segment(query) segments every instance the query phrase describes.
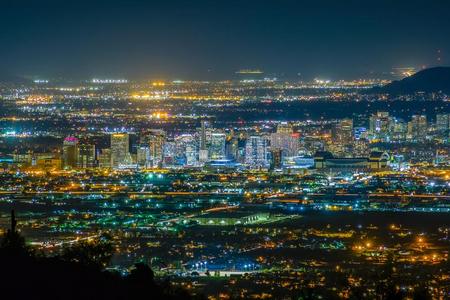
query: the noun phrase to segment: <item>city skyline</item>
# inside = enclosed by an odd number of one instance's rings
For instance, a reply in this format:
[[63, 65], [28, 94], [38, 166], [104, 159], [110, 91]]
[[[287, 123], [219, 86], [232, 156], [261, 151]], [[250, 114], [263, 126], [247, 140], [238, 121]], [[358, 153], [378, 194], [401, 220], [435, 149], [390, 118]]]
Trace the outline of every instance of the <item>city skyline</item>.
[[195, 0], [191, 1], [97, 0], [5, 0], [0, 7], [0, 267], [1, 299], [116, 300], [127, 299], [196, 300], [266, 299], [283, 300], [334, 299], [403, 300], [450, 299], [450, 31], [450, 1], [396, 0], [304, 0]]

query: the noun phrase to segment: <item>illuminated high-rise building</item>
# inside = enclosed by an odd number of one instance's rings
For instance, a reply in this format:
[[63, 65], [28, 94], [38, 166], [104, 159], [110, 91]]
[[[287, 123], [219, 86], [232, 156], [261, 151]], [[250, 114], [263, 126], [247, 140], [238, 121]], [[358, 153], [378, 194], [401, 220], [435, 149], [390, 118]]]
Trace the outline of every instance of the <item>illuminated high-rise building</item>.
[[101, 150], [98, 155], [98, 166], [101, 168], [111, 168], [111, 150], [110, 148], [106, 148]]
[[78, 153], [78, 144], [79, 140], [75, 137], [69, 136], [64, 139], [63, 144], [63, 157], [62, 161], [64, 169], [65, 168], [73, 168], [77, 167]]
[[298, 152], [300, 148], [300, 142], [299, 137], [300, 137], [298, 133], [294, 133], [292, 126], [288, 123], [282, 123], [277, 126], [277, 132], [270, 134], [270, 145], [272, 149], [280, 149], [285, 157], [289, 157], [298, 155]]
[[136, 158], [136, 162], [139, 168], [140, 167], [150, 167], [150, 153], [149, 146], [146, 144], [139, 144], [137, 148]]
[[353, 148], [354, 137], [353, 130], [353, 119], [341, 119], [332, 129], [332, 139], [327, 148], [337, 157], [354, 157]]
[[270, 170], [279, 169], [282, 167], [282, 150], [277, 148], [271, 148], [270, 153]]
[[78, 155], [77, 164], [79, 168], [92, 168], [96, 166], [96, 149], [95, 145], [86, 143], [80, 143], [78, 146]]
[[129, 135], [126, 133], [116, 133], [111, 135], [111, 168], [117, 168], [122, 165], [128, 164], [129, 156], [130, 156], [129, 149]]
[[348, 144], [352, 142], [353, 140], [353, 120], [351, 119], [342, 119], [335, 127], [333, 133], [333, 141], [339, 143], [344, 144]]
[[209, 150], [209, 156], [211, 160], [224, 159], [225, 157], [225, 153], [226, 135], [223, 133], [211, 133], [211, 138]]
[[207, 130], [206, 128], [207, 122], [204, 120], [202, 120], [201, 125], [199, 136], [200, 140], [199, 144], [199, 162], [203, 163], [207, 161], [209, 157], [209, 153], [207, 144], [208, 144]]
[[246, 149], [246, 138], [245, 136], [241, 134], [242, 135], [237, 136], [237, 148], [235, 160], [240, 163], [245, 163]]
[[392, 119], [391, 133], [390, 136], [389, 134], [390, 140], [401, 141], [405, 140], [406, 139], [407, 131], [407, 124], [403, 120], [395, 118]]
[[268, 157], [268, 139], [264, 136], [258, 136], [254, 135], [249, 137], [246, 142], [245, 153], [245, 162], [248, 166], [248, 167], [252, 169], [265, 168], [269, 166]]
[[189, 166], [193, 166], [197, 165], [198, 160], [198, 156], [197, 147], [198, 149], [197, 141], [194, 135], [190, 134], [183, 134], [175, 138], [176, 150], [176, 161], [177, 165]]
[[200, 141], [200, 150], [204, 150], [208, 149], [206, 147], [206, 121], [204, 120], [202, 120], [201, 123]]
[[371, 116], [369, 120], [369, 133], [372, 138], [375, 139], [387, 140], [389, 138], [392, 122], [392, 118], [390, 117], [388, 112], [383, 112], [379, 111], [374, 115]]
[[204, 120], [201, 123], [201, 127], [198, 132], [199, 144], [198, 157], [199, 155], [199, 162], [203, 164], [207, 161], [210, 160], [222, 159], [226, 157], [226, 134], [214, 129], [215, 128], [208, 127], [209, 123]]
[[441, 136], [442, 134], [445, 138], [446, 137], [449, 135], [450, 127], [450, 114], [437, 114], [436, 117], [436, 129]]
[[424, 115], [413, 115], [410, 122], [408, 122], [408, 138], [416, 141], [420, 141], [425, 139], [427, 134], [428, 126], [427, 121], [427, 117]]
[[190, 144], [186, 145], [185, 155], [186, 159], [186, 166], [196, 166], [198, 162], [198, 154], [197, 147], [193, 144]]
[[234, 160], [238, 158], [239, 154], [238, 155], [239, 147], [239, 142], [238, 137], [234, 136], [228, 136], [226, 140], [225, 149], [225, 157], [230, 160]]
[[167, 141], [164, 143], [163, 152], [163, 165], [166, 166], [174, 166], [176, 163], [177, 150], [177, 146], [175, 141]]
[[148, 164], [152, 167], [156, 167], [161, 166], [163, 158], [164, 145], [166, 140], [166, 133], [162, 130], [151, 130], [146, 136], [146, 140], [148, 144], [149, 150], [149, 156], [150, 164]]

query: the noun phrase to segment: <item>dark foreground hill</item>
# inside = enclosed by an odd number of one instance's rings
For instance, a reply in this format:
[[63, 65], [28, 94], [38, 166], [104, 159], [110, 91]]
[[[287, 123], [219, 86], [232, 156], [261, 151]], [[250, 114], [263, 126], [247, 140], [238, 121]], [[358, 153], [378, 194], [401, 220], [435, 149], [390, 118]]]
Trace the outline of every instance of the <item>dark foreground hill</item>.
[[112, 256], [114, 248], [106, 235], [92, 241], [85, 241], [67, 247], [54, 255], [50, 256], [37, 252], [25, 244], [25, 239], [15, 230], [16, 220], [12, 212], [11, 228], [0, 240], [0, 299], [25, 299], [68, 300], [90, 299], [101, 300], [131, 300], [138, 299], [161, 300], [188, 300], [193, 298], [185, 290], [174, 288], [169, 281], [160, 283], [155, 281], [153, 272], [150, 267], [142, 263], [138, 263], [127, 276], [122, 276], [118, 273], [104, 270]]
[[417, 92], [421, 92], [432, 93], [437, 92], [450, 93], [450, 67], [436, 67], [423, 70], [409, 77], [403, 79], [399, 81], [395, 81], [382, 87], [373, 88], [371, 92], [392, 94], [396, 95], [403, 94], [413, 94]]

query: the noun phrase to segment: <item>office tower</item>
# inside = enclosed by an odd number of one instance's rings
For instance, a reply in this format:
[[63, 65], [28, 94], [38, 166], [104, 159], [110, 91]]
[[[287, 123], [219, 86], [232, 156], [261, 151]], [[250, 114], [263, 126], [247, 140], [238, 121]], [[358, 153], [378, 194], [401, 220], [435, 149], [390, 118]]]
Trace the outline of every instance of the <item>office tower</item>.
[[149, 149], [149, 158], [150, 162], [149, 166], [154, 167], [156, 167], [161, 166], [163, 158], [164, 145], [166, 140], [166, 133], [162, 130], [151, 130], [146, 136], [146, 141], [148, 145]]
[[425, 115], [413, 115], [410, 122], [408, 122], [408, 138], [416, 141], [420, 141], [425, 139], [427, 134], [428, 127], [427, 123], [427, 119]]
[[174, 166], [176, 163], [176, 152], [177, 154], [176, 148], [177, 150], [176, 142], [174, 141], [167, 141], [164, 143], [163, 152], [163, 165], [166, 166]]
[[95, 145], [86, 143], [80, 143], [78, 146], [78, 155], [77, 164], [79, 168], [92, 168], [96, 166], [96, 149]]
[[101, 168], [111, 168], [111, 149], [109, 148], [105, 148], [107, 149], [102, 149], [101, 151], [98, 155], [98, 166]]
[[130, 157], [129, 148], [129, 135], [126, 133], [116, 133], [111, 135], [111, 168], [118, 168], [119, 166], [129, 164]]
[[353, 131], [353, 119], [342, 119], [332, 128], [331, 135], [331, 143], [329, 143], [328, 148], [336, 157], [353, 157], [354, 154], [352, 149], [354, 140]]
[[282, 123], [277, 126], [277, 132], [270, 134], [270, 144], [272, 149], [278, 149], [282, 150], [284, 156], [289, 157], [298, 155], [298, 153], [300, 146], [299, 134], [293, 132], [293, 129], [291, 125], [287, 123]]
[[202, 119], [201, 124], [200, 142], [200, 150], [206, 150], [206, 121]]
[[186, 145], [185, 152], [186, 162], [186, 166], [196, 166], [198, 163], [198, 153], [196, 145], [194, 145], [193, 143], [191, 144]]
[[236, 136], [228, 136], [226, 140], [225, 149], [225, 157], [230, 160], [236, 160], [238, 157], [238, 152], [239, 148], [238, 139]]
[[77, 167], [78, 151], [78, 142], [79, 142], [77, 138], [71, 136], [64, 138], [63, 145], [63, 167], [66, 168], [73, 168]]
[[348, 144], [352, 142], [353, 140], [353, 120], [351, 119], [343, 119], [339, 121], [339, 122], [335, 127], [333, 133], [333, 140], [338, 143], [344, 144]]
[[243, 135], [239, 135], [237, 139], [237, 146], [236, 161], [240, 163], [245, 163], [246, 147], [246, 139]]
[[397, 119], [393, 119], [391, 129], [390, 140], [401, 141], [405, 140], [406, 139], [407, 131], [407, 125], [403, 120]]
[[282, 154], [282, 150], [277, 148], [272, 148], [270, 151], [271, 156], [270, 165], [270, 169], [272, 170], [277, 169], [281, 169], [282, 165], [282, 159], [283, 155]]
[[388, 112], [377, 112], [376, 114], [371, 116], [369, 120], [369, 134], [370, 134], [372, 138], [377, 139], [386, 140], [389, 136], [392, 118], [390, 117]]
[[137, 166], [143, 168], [147, 167], [151, 167], [150, 161], [150, 152], [149, 145], [147, 144], [141, 144], [137, 146], [136, 160]]
[[199, 161], [202, 163], [206, 162], [207, 160], [208, 162], [208, 150], [204, 149], [200, 149], [199, 152]]
[[212, 133], [211, 136], [211, 140], [209, 150], [209, 156], [211, 160], [224, 159], [225, 157], [225, 151], [226, 135], [223, 133]]
[[249, 168], [253, 169], [264, 168], [269, 165], [267, 157], [267, 151], [268, 145], [267, 138], [263, 136], [251, 136], [246, 140], [245, 155], [245, 162]]
[[198, 158], [197, 145], [197, 141], [194, 135], [190, 134], [183, 134], [176, 137], [175, 140], [176, 148], [175, 152], [176, 152], [175, 156], [177, 165], [186, 166], [192, 166], [197, 165]]
[[202, 164], [203, 163], [207, 161], [209, 157], [208, 153], [207, 142], [206, 122], [205, 120], [204, 120], [202, 120], [201, 124], [200, 135], [199, 133], [200, 139], [199, 156], [199, 160]]
[[436, 117], [436, 130], [437, 130], [439, 134], [444, 134], [444, 136], [447, 136], [450, 129], [450, 114], [437, 114]]

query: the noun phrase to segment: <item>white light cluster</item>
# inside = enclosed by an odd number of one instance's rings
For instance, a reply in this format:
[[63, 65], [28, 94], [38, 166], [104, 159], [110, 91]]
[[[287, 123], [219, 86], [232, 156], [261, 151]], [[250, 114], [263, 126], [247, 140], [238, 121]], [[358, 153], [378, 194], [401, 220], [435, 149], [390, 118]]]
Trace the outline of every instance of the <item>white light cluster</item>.
[[93, 80], [92, 78], [92, 83], [110, 84], [119, 84], [128, 83], [128, 80], [124, 79], [102, 79], [94, 78]]

